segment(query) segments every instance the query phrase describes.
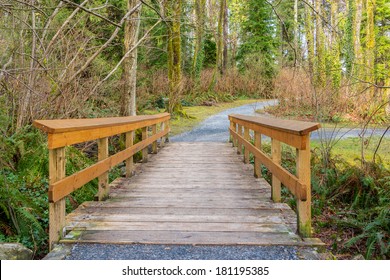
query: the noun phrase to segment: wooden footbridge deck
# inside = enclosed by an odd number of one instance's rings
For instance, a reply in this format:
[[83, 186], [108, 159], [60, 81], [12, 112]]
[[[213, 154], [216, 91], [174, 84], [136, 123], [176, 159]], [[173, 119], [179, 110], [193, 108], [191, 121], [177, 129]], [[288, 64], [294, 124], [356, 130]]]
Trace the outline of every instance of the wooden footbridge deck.
[[[50, 186], [49, 190], [50, 212], [50, 246], [59, 241], [70, 243], [77, 242], [127, 244], [132, 243], [153, 244], [242, 245], [321, 245], [321, 241], [311, 238], [310, 193], [310, 158], [309, 139], [310, 131], [317, 129], [319, 124], [265, 119], [236, 115], [230, 116], [231, 141], [237, 149], [232, 148], [232, 143], [164, 143], [169, 131], [169, 114], [160, 115], [102, 119], [34, 121], [34, 125], [47, 132], [50, 155]], [[65, 176], [65, 146], [98, 139], [99, 149], [97, 163], [77, 173]], [[73, 212], [65, 216], [65, 197], [97, 176], [99, 180], [98, 201], [85, 202]], [[281, 141], [297, 149], [297, 175], [291, 174], [281, 166]], [[126, 134], [126, 149], [109, 157], [108, 148], [108, 137], [122, 133]], [[282, 182], [297, 199], [297, 214], [286, 204], [280, 202], [280, 189]], [[122, 161], [126, 162], [126, 178], [119, 178], [108, 185], [108, 170]], [[272, 137], [272, 156], [268, 157], [261, 147], [261, 134]], [[260, 167], [263, 163], [273, 174], [272, 187], [261, 176]], [[142, 150], [143, 164], [133, 165], [133, 154]], [[142, 129], [142, 141], [134, 143], [134, 131]], [[249, 164], [250, 154], [254, 160], [254, 165]], [[148, 156], [149, 145], [153, 154]]]

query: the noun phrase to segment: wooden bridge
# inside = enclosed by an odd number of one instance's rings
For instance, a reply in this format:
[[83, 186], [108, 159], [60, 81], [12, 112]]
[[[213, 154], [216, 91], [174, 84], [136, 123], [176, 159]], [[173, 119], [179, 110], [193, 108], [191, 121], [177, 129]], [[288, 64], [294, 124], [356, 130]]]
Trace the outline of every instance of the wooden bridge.
[[[35, 120], [34, 125], [48, 133], [50, 187], [49, 192], [49, 236], [50, 246], [57, 242], [77, 243], [81, 242], [126, 244], [133, 243], [151, 244], [246, 245], [294, 245], [299, 246], [322, 245], [321, 241], [311, 238], [310, 132], [319, 128], [320, 124], [234, 115], [230, 116], [230, 141], [236, 149], [227, 143], [165, 143], [169, 130], [169, 114], [158, 115], [95, 119], [61, 120]], [[93, 140], [98, 140], [98, 160], [96, 164], [74, 174], [65, 174], [65, 146]], [[98, 201], [86, 202], [73, 212], [65, 216], [65, 202], [66, 196], [95, 178], [99, 179]], [[296, 148], [296, 174], [291, 174], [281, 166], [281, 142]], [[110, 156], [108, 150], [108, 138], [120, 134], [125, 134], [126, 149]], [[126, 178], [119, 178], [108, 184], [108, 170], [122, 162], [126, 162]], [[289, 189], [296, 199], [297, 205], [296, 214], [287, 204], [281, 203], [281, 184]], [[264, 152], [261, 144], [263, 134], [271, 138], [271, 157]], [[272, 172], [272, 187], [261, 176], [262, 164]], [[133, 155], [142, 150], [142, 164], [133, 165]], [[142, 129], [142, 140], [134, 144], [135, 132]], [[254, 159], [254, 165], [248, 163]]]

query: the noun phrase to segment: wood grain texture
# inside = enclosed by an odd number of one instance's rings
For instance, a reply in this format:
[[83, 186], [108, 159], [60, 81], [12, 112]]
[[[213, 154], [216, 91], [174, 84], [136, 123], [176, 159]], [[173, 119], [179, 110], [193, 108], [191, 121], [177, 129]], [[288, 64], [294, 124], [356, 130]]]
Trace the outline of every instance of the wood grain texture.
[[105, 201], [93, 201], [84, 203], [67, 217], [66, 229], [68, 234], [61, 242], [83, 242], [123, 244], [135, 243], [148, 244], [168, 244], [231, 245], [235, 244], [250, 245], [301, 245], [305, 243], [296, 233], [296, 215], [287, 204], [272, 202], [270, 198], [271, 187], [263, 178], [254, 178], [252, 165], [245, 165], [242, 159], [228, 143], [170, 143], [157, 154], [150, 155], [149, 161], [141, 165], [133, 177], [117, 179], [111, 187], [110, 198]]

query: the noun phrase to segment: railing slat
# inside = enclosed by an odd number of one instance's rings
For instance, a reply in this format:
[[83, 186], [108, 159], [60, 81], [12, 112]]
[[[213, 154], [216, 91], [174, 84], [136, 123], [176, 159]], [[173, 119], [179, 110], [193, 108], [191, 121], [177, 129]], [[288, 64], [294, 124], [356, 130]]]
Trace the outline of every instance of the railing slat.
[[247, 146], [248, 150], [254, 154], [254, 156], [259, 158], [262, 163], [271, 171], [271, 173], [275, 174], [284, 185], [298, 198], [302, 200], [306, 200], [306, 185], [301, 182], [298, 178], [290, 173], [280, 165], [273, 162], [271, 158], [269, 158], [266, 154], [259, 150], [255, 147], [249, 142], [244, 139], [244, 138], [233, 131], [230, 131], [234, 138], [238, 138], [240, 142]]
[[[109, 190], [108, 169], [105, 173], [101, 174], [98, 178], [98, 200], [101, 201], [107, 198], [108, 196]], [[108, 148], [108, 137], [104, 137], [106, 138], [98, 139], [98, 160], [99, 162], [109, 157]]]
[[85, 169], [63, 179], [55, 183], [50, 185], [49, 190], [49, 201], [55, 202], [76, 190], [93, 179], [101, 175], [105, 172], [149, 145], [159, 138], [168, 133], [170, 131], [167, 129], [157, 134], [150, 137], [146, 140], [138, 143], [120, 152]]

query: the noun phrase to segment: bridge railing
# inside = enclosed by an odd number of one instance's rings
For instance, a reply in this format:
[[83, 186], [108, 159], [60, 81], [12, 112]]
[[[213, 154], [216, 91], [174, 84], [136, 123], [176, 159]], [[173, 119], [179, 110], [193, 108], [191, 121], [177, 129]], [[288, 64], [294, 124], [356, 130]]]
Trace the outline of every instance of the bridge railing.
[[[89, 119], [40, 120], [34, 121], [33, 125], [42, 130], [48, 134], [49, 162], [49, 190], [48, 194], [49, 202], [49, 244], [51, 249], [53, 243], [57, 242], [62, 235], [62, 231], [65, 225], [65, 197], [80, 188], [93, 179], [98, 178], [98, 192], [97, 196], [99, 200], [103, 200], [108, 196], [109, 190], [108, 173], [110, 169], [124, 161], [126, 162], [126, 176], [131, 176], [133, 165], [133, 155], [142, 150], [143, 161], [147, 161], [148, 146], [152, 144], [152, 152], [157, 153], [157, 140], [161, 137], [161, 145], [164, 145], [167, 136], [169, 132], [169, 123], [170, 115], [166, 113], [156, 115]], [[66, 159], [65, 152], [65, 147], [71, 145], [85, 142], [93, 140], [97, 140], [98, 144], [98, 162], [74, 174], [67, 176], [65, 168]], [[113, 155], [109, 156], [108, 149], [108, 137], [125, 133], [125, 149]], [[135, 130], [142, 129], [142, 140], [134, 145]], [[151, 135], [149, 135], [149, 126], [151, 129]]]
[[[233, 142], [233, 146], [237, 147], [237, 151], [240, 155], [244, 150], [244, 162], [249, 164], [249, 156], [252, 152], [254, 159], [254, 172], [255, 177], [261, 177], [261, 163], [272, 173], [272, 181], [271, 194], [273, 201], [280, 202], [281, 198], [281, 184], [288, 188], [295, 198], [297, 202], [298, 231], [301, 236], [306, 237], [311, 237], [311, 197], [310, 168], [310, 132], [319, 129], [320, 125], [316, 123], [287, 120], [239, 115], [229, 115], [231, 141]], [[287, 170], [281, 166], [281, 142], [296, 148], [296, 175], [292, 174]], [[262, 151], [261, 144], [261, 135], [265, 135], [271, 138], [271, 157]]]

